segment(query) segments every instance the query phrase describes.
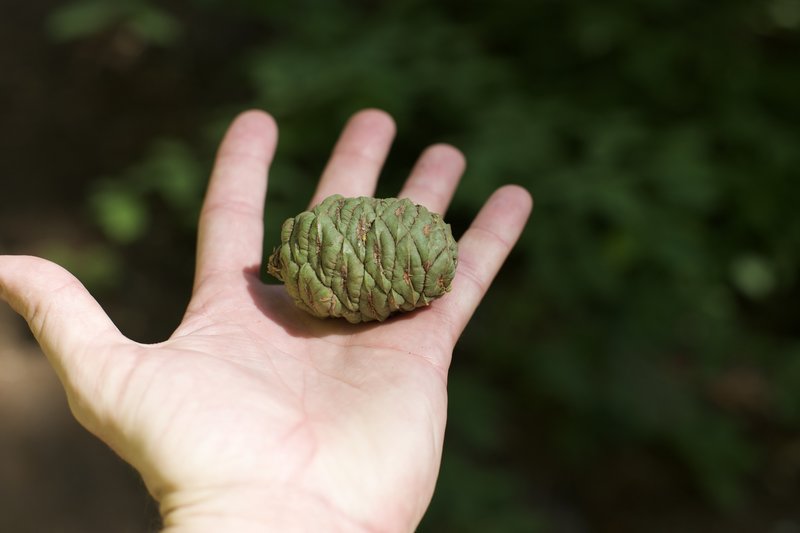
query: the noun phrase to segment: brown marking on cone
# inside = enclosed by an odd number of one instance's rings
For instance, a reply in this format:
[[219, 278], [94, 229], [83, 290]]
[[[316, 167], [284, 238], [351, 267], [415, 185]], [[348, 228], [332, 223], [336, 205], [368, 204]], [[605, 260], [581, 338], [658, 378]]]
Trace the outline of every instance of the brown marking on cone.
[[373, 300], [372, 292], [370, 290], [367, 295], [367, 299], [368, 305], [374, 316], [379, 316], [379, 314], [376, 309]]
[[357, 235], [357, 239], [362, 242], [366, 242], [366, 238], [367, 232], [369, 228], [369, 225], [363, 217], [359, 219], [356, 231]]
[[380, 246], [377, 242], [373, 248], [373, 256], [377, 264], [379, 273], [382, 275], [384, 270], [382, 264], [382, 259]]
[[328, 304], [328, 310], [329, 314], [333, 314], [334, 310], [335, 310], [336, 298], [332, 292], [326, 292], [327, 296], [320, 298], [320, 303], [324, 304]]
[[314, 302], [313, 294], [309, 285], [307, 285], [305, 286], [306, 290], [306, 294], [309, 302]]

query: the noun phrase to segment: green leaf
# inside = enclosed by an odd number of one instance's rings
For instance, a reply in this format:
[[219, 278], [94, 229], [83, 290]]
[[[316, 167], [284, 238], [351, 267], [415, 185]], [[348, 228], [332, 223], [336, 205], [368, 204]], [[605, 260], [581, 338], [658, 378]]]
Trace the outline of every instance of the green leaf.
[[763, 257], [753, 254], [747, 254], [736, 258], [731, 264], [730, 269], [730, 274], [734, 285], [743, 293], [753, 299], [760, 299], [766, 296], [773, 291], [776, 285], [776, 278], [775, 273], [769, 262]]
[[173, 44], [181, 35], [182, 27], [180, 23], [175, 17], [163, 10], [149, 4], [142, 4], [135, 9], [131, 14], [127, 24], [136, 34], [146, 42], [163, 46]]
[[90, 203], [94, 215], [99, 225], [109, 238], [120, 243], [129, 243], [139, 238], [146, 230], [149, 219], [147, 211], [142, 201], [138, 196], [127, 191], [109, 188], [96, 192], [90, 199]]
[[133, 178], [147, 185], [148, 189], [157, 191], [167, 203], [178, 211], [195, 215], [202, 198], [202, 193], [206, 183], [205, 171], [198, 162], [197, 158], [188, 145], [180, 141], [164, 139], [154, 143], [150, 150], [148, 158], [134, 174]]
[[92, 35], [106, 29], [118, 21], [122, 14], [121, 4], [111, 2], [103, 0], [83, 0], [59, 7], [50, 15], [47, 21], [47, 30], [51, 37], [58, 41], [68, 41]]
[[164, 46], [174, 43], [180, 35], [182, 27], [176, 18], [162, 9], [148, 2], [136, 0], [119, 1], [105, 0], [80, 0], [58, 8], [47, 19], [47, 30], [51, 37], [58, 41], [68, 41], [87, 37], [108, 29], [118, 24], [123, 24], [144, 42]]

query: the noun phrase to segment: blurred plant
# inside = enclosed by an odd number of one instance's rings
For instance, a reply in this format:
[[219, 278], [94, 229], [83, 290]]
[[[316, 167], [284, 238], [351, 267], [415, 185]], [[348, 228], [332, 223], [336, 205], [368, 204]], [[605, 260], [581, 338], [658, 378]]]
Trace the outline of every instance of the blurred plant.
[[95, 289], [108, 290], [118, 282], [124, 269], [120, 262], [121, 258], [111, 246], [100, 244], [77, 246], [72, 246], [62, 242], [49, 241], [39, 244], [39, 248], [36, 253], [40, 256], [55, 262], [79, 276], [85, 284]]
[[50, 36], [57, 41], [69, 41], [88, 37], [118, 26], [145, 44], [166, 45], [172, 44], [180, 36], [181, 26], [173, 16], [150, 1], [146, 0], [77, 0], [59, 7], [50, 14], [47, 26]]
[[185, 144], [174, 140], [162, 140], [154, 143], [149, 153], [142, 162], [129, 168], [119, 178], [98, 180], [88, 200], [94, 219], [109, 239], [122, 245], [143, 238], [150, 225], [153, 199], [161, 201], [171, 213], [172, 223], [192, 232], [206, 182], [205, 168], [198, 163], [198, 159]]

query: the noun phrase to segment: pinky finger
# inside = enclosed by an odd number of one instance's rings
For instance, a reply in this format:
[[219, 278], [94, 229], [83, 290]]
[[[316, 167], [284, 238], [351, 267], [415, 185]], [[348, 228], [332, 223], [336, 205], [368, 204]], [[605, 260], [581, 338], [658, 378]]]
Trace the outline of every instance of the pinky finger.
[[508, 185], [499, 189], [492, 194], [471, 225], [459, 241], [459, 261], [452, 292], [442, 300], [442, 306], [450, 317], [450, 323], [454, 337], [458, 338], [476, 309], [511, 250], [519, 238], [532, 209], [533, 201], [527, 190], [515, 185]]

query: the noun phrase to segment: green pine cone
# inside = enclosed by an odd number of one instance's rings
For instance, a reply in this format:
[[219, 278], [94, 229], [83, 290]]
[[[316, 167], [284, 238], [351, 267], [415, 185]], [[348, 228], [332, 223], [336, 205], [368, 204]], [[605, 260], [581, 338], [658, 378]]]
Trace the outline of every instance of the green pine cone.
[[281, 231], [281, 244], [269, 258], [268, 272], [285, 283], [289, 293], [299, 307], [317, 317], [343, 317], [352, 323], [384, 320], [397, 311], [410, 311], [429, 304], [433, 300], [450, 291], [457, 264], [457, 246], [450, 229], [440, 216], [406, 199], [345, 198], [335, 194], [313, 208], [285, 221]]

